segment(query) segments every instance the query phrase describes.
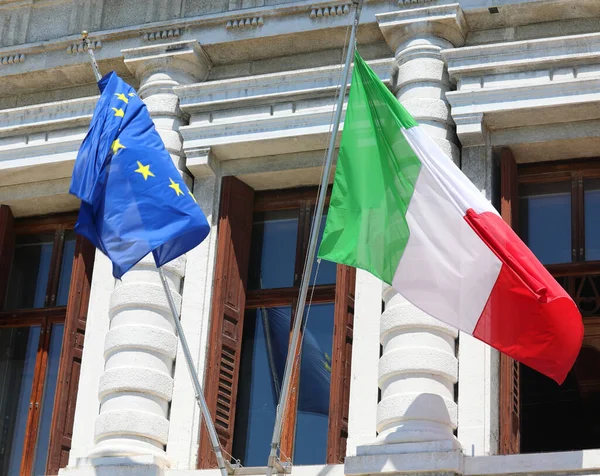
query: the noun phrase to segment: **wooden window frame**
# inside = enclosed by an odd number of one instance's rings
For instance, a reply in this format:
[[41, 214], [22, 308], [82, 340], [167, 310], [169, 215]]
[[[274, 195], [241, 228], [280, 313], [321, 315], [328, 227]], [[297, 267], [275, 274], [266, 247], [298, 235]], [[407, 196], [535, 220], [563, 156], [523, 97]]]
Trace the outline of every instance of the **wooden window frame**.
[[[48, 365], [47, 361], [51, 335], [51, 324], [63, 324], [64, 326], [50, 432], [46, 469], [46, 474], [56, 474], [60, 468], [66, 466], [70, 447], [74, 413], [83, 343], [95, 249], [88, 241], [78, 235], [76, 239], [67, 305], [56, 307], [56, 301], [63, 256], [65, 232], [73, 229], [77, 215], [72, 213], [60, 214], [47, 217], [14, 220], [8, 206], [0, 206], [0, 213], [0, 317], [0, 327], [41, 326], [30, 400], [21, 465], [21, 474], [30, 474], [33, 468], [42, 408], [42, 402]], [[54, 237], [49, 274], [43, 308], [3, 310], [17, 236], [54, 232]]]
[[[505, 148], [500, 153], [501, 177], [501, 216], [518, 234], [518, 185], [524, 184], [544, 183], [562, 181], [570, 181], [571, 195], [571, 262], [547, 265], [547, 270], [556, 278], [581, 276], [587, 274], [600, 274], [600, 261], [585, 261], [585, 236], [583, 179], [600, 178], [600, 161], [596, 159], [573, 160], [549, 163], [517, 164], [510, 150]], [[514, 454], [520, 452], [520, 364], [504, 354], [500, 354], [500, 439], [499, 450], [500, 454]], [[587, 331], [600, 328], [600, 318], [585, 317], [584, 322]], [[569, 280], [567, 290], [572, 297], [575, 293], [575, 289], [571, 289], [573, 280]]]
[[[223, 179], [213, 300], [213, 310], [211, 318], [210, 347], [205, 384], [207, 391], [207, 402], [213, 416], [221, 442], [226, 452], [231, 453], [235, 420], [235, 401], [237, 397], [237, 375], [241, 350], [243, 320], [245, 311], [262, 307], [291, 306], [293, 323], [304, 260], [309, 239], [310, 227], [315, 204], [316, 188], [300, 188], [291, 190], [260, 192], [253, 197], [251, 207], [247, 202], [254, 192], [233, 176]], [[343, 463], [346, 449], [349, 397], [352, 332], [354, 308], [355, 269], [337, 264], [335, 284], [315, 286], [312, 303], [334, 303], [334, 340], [332, 344], [332, 371], [328, 430], [327, 463]], [[246, 290], [251, 230], [254, 213], [279, 210], [298, 210], [298, 231], [296, 247], [295, 272], [292, 286], [287, 288], [256, 290]], [[230, 243], [236, 232], [235, 225], [227, 217], [235, 207], [232, 195], [245, 200], [245, 230], [238, 234], [237, 245], [233, 251]], [[286, 411], [281, 443], [282, 454], [292, 455], [297, 411]], [[214, 467], [215, 463], [207, 433], [203, 429], [200, 444], [198, 462], [200, 468]], [[235, 318], [224, 316], [224, 295], [237, 296]], [[223, 342], [229, 338], [234, 335], [236, 349], [223, 356]], [[233, 274], [240, 283], [233, 291], [227, 289], [228, 284], [224, 284], [225, 279], [230, 279]], [[297, 404], [297, 392], [292, 390], [287, 408], [295, 408]], [[298, 389], [298, 365], [293, 377], [292, 389]], [[237, 267], [230, 267], [232, 252], [237, 254]], [[225, 331], [224, 321], [234, 325], [236, 330]]]

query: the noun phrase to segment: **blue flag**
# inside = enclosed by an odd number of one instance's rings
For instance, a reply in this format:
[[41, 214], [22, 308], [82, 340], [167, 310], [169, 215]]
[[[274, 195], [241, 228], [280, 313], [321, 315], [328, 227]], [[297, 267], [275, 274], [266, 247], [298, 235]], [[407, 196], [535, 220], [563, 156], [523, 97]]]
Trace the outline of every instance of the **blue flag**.
[[132, 88], [112, 71], [98, 82], [101, 93], [88, 133], [79, 150], [73, 172], [70, 192], [82, 200], [75, 231], [87, 238], [113, 262], [113, 276], [119, 278], [151, 251], [158, 267], [185, 253], [202, 242], [209, 232], [209, 226], [191, 191], [186, 186], [156, 130], [145, 105]]

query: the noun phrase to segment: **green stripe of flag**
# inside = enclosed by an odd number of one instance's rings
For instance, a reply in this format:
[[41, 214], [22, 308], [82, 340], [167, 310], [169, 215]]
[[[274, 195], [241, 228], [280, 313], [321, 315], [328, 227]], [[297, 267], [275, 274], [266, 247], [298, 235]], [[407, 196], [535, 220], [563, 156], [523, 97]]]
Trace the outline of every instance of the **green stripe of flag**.
[[325, 228], [318, 256], [324, 259], [364, 269], [390, 284], [408, 240], [409, 228], [405, 217], [420, 169], [420, 162], [402, 134], [402, 130], [418, 125], [356, 51], [353, 75], [331, 199]]

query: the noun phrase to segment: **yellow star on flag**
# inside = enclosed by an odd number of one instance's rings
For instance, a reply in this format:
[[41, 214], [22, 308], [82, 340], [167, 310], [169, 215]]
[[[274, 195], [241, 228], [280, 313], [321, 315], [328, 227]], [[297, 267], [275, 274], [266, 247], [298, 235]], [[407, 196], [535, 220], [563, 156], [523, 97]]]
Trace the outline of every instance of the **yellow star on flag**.
[[175, 190], [177, 196], [182, 195], [183, 195], [183, 193], [180, 188], [180, 185], [172, 180], [170, 177], [169, 179], [171, 183], [169, 186], [171, 188], [174, 190]]
[[114, 116], [119, 117], [124, 117], [124, 110], [121, 108], [118, 109], [113, 107], [114, 108], [110, 108], [115, 112]]
[[136, 94], [132, 92], [127, 95], [130, 97], [136, 96]]
[[139, 173], [143, 176], [145, 181], [146, 181], [149, 176], [155, 177], [155, 176], [150, 170], [150, 164], [144, 166], [140, 161], [137, 161], [138, 169], [135, 170], [135, 172]]
[[112, 144], [111, 148], [113, 153], [113, 154], [117, 154], [117, 152], [121, 149], [125, 149], [126, 147], [120, 143], [119, 139], [117, 138]]
[[122, 93], [115, 93], [115, 94], [118, 98], [126, 103], [128, 103], [128, 98]]
[[195, 203], [197, 203], [197, 201], [191, 191], [188, 191], [189, 195], [191, 196]]

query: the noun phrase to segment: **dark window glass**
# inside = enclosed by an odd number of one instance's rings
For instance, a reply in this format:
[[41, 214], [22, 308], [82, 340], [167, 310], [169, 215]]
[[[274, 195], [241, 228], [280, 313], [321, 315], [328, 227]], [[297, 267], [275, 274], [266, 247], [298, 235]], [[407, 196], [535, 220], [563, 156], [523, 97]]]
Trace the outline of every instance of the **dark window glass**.
[[[319, 266], [317, 278], [315, 283], [315, 275], [317, 264], [317, 259], [316, 257], [312, 267], [310, 283], [311, 285], [315, 284], [317, 285], [334, 284], [336, 281], [336, 277], [337, 267], [336, 263], [326, 260], [321, 260]], [[319, 237], [317, 243], [317, 256], [318, 254], [318, 248], [320, 245], [322, 239], [327, 217], [325, 214], [322, 218], [319, 233]]]
[[275, 418], [276, 409], [286, 360], [290, 328], [291, 306], [263, 308], [246, 311], [245, 318], [242, 348], [233, 448], [233, 456], [241, 460], [243, 466], [264, 466], [268, 457]]
[[37, 353], [40, 335], [40, 326], [13, 328], [0, 328], [0, 474], [10, 476], [20, 476], [21, 459], [23, 454], [25, 435]]
[[40, 308], [44, 307], [52, 255], [52, 251], [54, 238], [53, 234], [43, 234], [39, 235], [25, 235], [17, 237], [6, 302], [6, 310], [33, 308]]
[[585, 260], [591, 261], [600, 260], [600, 179], [586, 179], [584, 182], [584, 192], [585, 248]]
[[567, 181], [562, 182], [527, 184], [521, 184], [519, 188], [519, 233], [524, 241], [543, 264], [550, 264], [571, 262], [571, 183]]
[[60, 275], [56, 301], [56, 306], [65, 306], [67, 305], [70, 282], [75, 249], [76, 236], [74, 231], [70, 230], [65, 233], [62, 258], [60, 271]]
[[299, 391], [293, 463], [297, 465], [326, 464], [327, 451], [329, 408], [331, 376], [331, 363], [334, 321], [334, 303], [326, 304], [312, 305], [303, 336], [300, 369]]
[[60, 357], [64, 331], [64, 324], [53, 324], [51, 327], [50, 345], [48, 353], [47, 370], [43, 396], [41, 402], [41, 412], [38, 437], [36, 447], [33, 475], [36, 476], [45, 474], [50, 438], [50, 433], [58, 375]]
[[248, 289], [265, 289], [289, 287], [293, 286], [298, 226], [298, 210], [273, 211], [255, 214], [255, 219], [252, 230], [250, 263], [248, 285]]

